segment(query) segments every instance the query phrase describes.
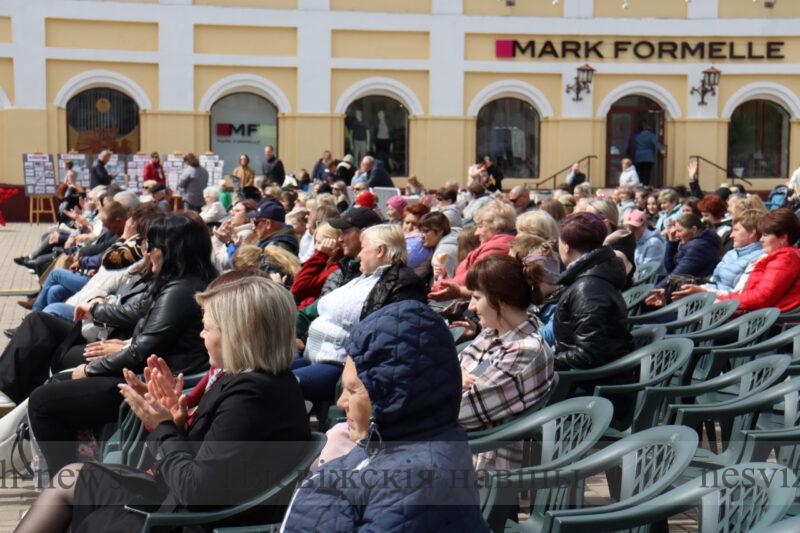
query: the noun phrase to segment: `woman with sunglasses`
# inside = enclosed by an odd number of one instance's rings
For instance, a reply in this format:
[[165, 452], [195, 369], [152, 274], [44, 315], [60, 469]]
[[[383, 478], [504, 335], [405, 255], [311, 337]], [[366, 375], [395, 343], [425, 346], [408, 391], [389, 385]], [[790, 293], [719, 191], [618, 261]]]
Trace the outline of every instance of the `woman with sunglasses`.
[[[194, 298], [217, 274], [210, 260], [211, 246], [208, 231], [196, 215], [175, 215], [155, 221], [149, 228], [143, 246], [151, 266], [153, 278], [148, 291], [152, 302], [137, 323], [129, 344], [116, 352], [77, 366], [72, 372], [58, 374], [48, 383], [34, 390], [29, 399], [29, 416], [32, 429], [38, 440], [50, 472], [54, 473], [75, 459], [75, 435], [79, 430], [97, 427], [116, 420], [121, 399], [116, 385], [124, 382], [123, 369], [141, 373], [150, 354], [159, 354], [174, 372], [195, 373], [208, 368], [208, 355], [199, 334], [202, 329], [202, 312]], [[87, 311], [76, 312], [76, 319], [91, 319], [97, 309], [93, 306]]]

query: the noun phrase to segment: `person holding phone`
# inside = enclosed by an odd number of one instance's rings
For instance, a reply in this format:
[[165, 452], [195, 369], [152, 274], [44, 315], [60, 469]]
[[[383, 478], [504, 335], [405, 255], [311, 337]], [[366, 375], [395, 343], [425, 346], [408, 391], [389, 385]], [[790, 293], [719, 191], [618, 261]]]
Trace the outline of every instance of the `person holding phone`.
[[[483, 331], [459, 354], [462, 373], [462, 397], [459, 419], [460, 425], [468, 430], [486, 429], [502, 423], [535, 405], [543, 398], [552, 385], [554, 372], [554, 353], [539, 333], [539, 321], [527, 312], [531, 304], [541, 304], [543, 300], [541, 286], [547, 274], [543, 263], [533, 256], [524, 263], [507, 255], [492, 255], [478, 262], [468, 271], [466, 284], [471, 293], [469, 309], [477, 314]], [[520, 467], [522, 446], [514, 445], [477, 455], [474, 461], [476, 469], [508, 469]]]

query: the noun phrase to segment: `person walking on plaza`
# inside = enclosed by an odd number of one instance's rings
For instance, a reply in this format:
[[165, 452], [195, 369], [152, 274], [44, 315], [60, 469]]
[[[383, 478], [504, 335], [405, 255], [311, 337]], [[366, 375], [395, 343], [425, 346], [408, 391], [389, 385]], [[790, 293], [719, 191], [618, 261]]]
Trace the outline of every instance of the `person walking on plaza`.
[[143, 170], [143, 181], [154, 181], [157, 183], [166, 185], [166, 179], [165, 174], [158, 152], [152, 152], [150, 156], [150, 161], [145, 166]]
[[285, 173], [284, 166], [281, 160], [277, 158], [274, 152], [274, 147], [271, 145], [267, 145], [264, 150], [264, 161], [262, 165], [262, 173], [264, 177], [264, 185], [276, 184], [280, 186], [282, 185], [285, 179]]
[[248, 155], [243, 153], [239, 158], [239, 166], [232, 172], [232, 180], [236, 194], [239, 195], [242, 188], [253, 186], [255, 182], [255, 174], [253, 170], [249, 165], [250, 159]]
[[652, 177], [652, 170], [657, 160], [659, 151], [662, 155], [665, 153], [665, 146], [661, 144], [657, 136], [652, 130], [649, 124], [643, 123], [641, 126], [640, 131], [633, 136], [631, 151], [632, 158], [642, 185], [650, 185]]
[[106, 165], [110, 159], [111, 152], [107, 150], [103, 150], [98, 156], [93, 165], [91, 170], [90, 181], [90, 190], [98, 186], [104, 186], [108, 187], [111, 183], [113, 178], [109, 174], [106, 168]]
[[186, 208], [196, 212], [200, 211], [205, 202], [203, 192], [207, 188], [209, 177], [207, 170], [201, 166], [196, 156], [189, 152], [184, 158], [185, 166], [180, 179], [179, 188], [182, 192], [183, 201]]

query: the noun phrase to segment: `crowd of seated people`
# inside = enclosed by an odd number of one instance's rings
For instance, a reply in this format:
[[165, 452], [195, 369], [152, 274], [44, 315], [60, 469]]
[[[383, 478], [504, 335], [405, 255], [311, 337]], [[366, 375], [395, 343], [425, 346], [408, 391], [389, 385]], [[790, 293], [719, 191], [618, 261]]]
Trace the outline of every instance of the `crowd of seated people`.
[[[287, 444], [311, 440], [310, 430], [335, 402], [346, 412], [346, 422], [333, 424], [311, 474], [279, 516], [253, 516], [254, 523], [283, 521], [285, 531], [350, 530], [369, 523], [374, 529], [455, 528], [485, 530], [473, 484], [456, 491], [440, 476], [422, 493], [411, 487], [376, 492], [325, 473], [360, 469], [366, 460], [373, 468], [406, 468], [409, 472], [454, 468], [479, 478], [482, 470], [516, 468], [524, 461], [518, 442], [471, 456], [465, 432], [492, 429], [543, 405], [559, 373], [602, 367], [635, 350], [623, 291], [632, 286], [638, 269], [655, 262], [657, 285], [645, 303], [654, 308], [697, 292], [712, 292], [719, 301], [738, 300], [739, 312], [774, 306], [786, 311], [800, 306], [800, 223], [792, 209], [766, 210], [758, 198], [732, 186], [704, 194], [690, 165], [688, 187], [653, 189], [630, 183], [613, 190], [595, 190], [587, 177], [541, 198], [520, 184], [503, 194], [485, 168], [473, 171], [464, 190], [452, 183], [430, 192], [417, 182], [412, 194], [393, 196], [382, 204], [363, 179], [350, 184], [323, 173], [298, 191], [304, 180], [261, 186], [244, 169], [233, 183], [199, 188], [203, 173], [191, 164], [183, 188], [193, 190], [185, 211], [164, 208], [160, 182], [138, 197], [128, 190], [110, 197], [99, 187], [66, 205], [60, 226], [42, 236], [32, 253], [15, 261], [42, 276], [40, 293], [23, 303], [32, 310], [17, 328], [7, 331], [10, 340], [0, 359], [0, 404], [27, 410], [31, 433], [41, 454], [40, 470], [52, 477], [66, 472], [78, 480], [74, 487], [47, 487], [20, 524], [20, 531], [99, 531], [114, 523], [120, 530], [136, 530], [142, 524], [142, 513], [124, 511], [124, 506], [173, 511], [234, 504], [263, 489], [226, 476], [226, 469], [260, 464], [274, 480], [290, 470], [304, 447]], [[147, 454], [142, 468], [106, 465], [84, 446], [106, 424], [115, 423], [123, 401], [145, 426]], [[625, 417], [632, 403], [621, 397], [613, 402], [617, 420]], [[584, 383], [571, 394], [590, 394], [597, 383]], [[634, 378], [623, 373], [604, 384], [622, 384]], [[274, 447], [275, 453], [261, 453], [255, 444]], [[183, 391], [187, 376], [199, 384]]]

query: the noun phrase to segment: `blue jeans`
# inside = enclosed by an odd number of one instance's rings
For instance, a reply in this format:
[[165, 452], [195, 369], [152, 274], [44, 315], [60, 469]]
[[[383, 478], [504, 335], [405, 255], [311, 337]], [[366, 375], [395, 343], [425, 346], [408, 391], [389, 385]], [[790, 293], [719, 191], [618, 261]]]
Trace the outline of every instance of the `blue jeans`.
[[335, 363], [310, 363], [305, 359], [301, 357], [292, 362], [291, 368], [299, 382], [305, 399], [314, 403], [321, 401], [335, 401], [336, 389], [336, 385], [343, 370], [343, 366]]
[[70, 305], [65, 303], [51, 303], [44, 308], [44, 312], [64, 319], [72, 321], [74, 316], [75, 306]]
[[67, 269], [54, 269], [48, 276], [31, 310], [35, 312], [43, 311], [46, 306], [53, 303], [61, 303], [71, 296], [78, 292], [88, 281], [90, 277], [75, 273]]

